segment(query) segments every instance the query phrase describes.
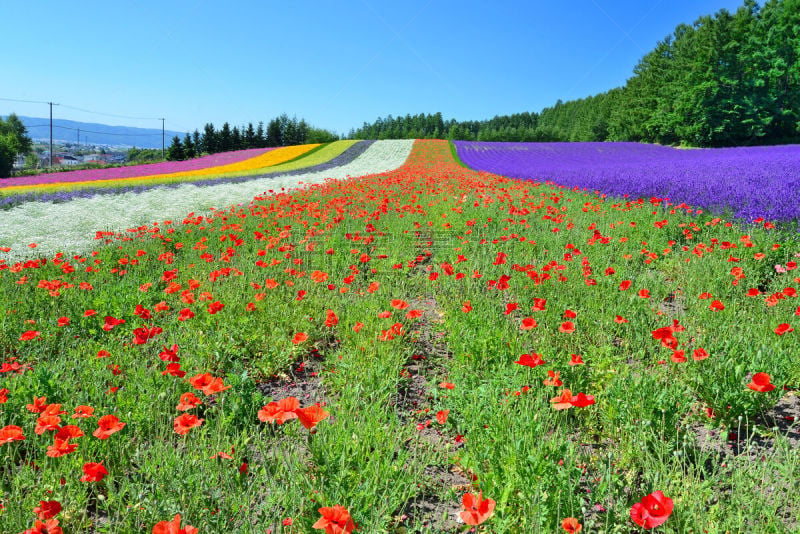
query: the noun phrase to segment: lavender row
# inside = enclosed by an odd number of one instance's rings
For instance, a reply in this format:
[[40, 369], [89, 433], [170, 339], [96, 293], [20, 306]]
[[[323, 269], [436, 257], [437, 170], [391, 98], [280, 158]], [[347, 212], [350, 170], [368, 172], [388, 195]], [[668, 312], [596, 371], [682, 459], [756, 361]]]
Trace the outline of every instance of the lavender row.
[[[229, 177], [216, 179], [198, 180], [160, 184], [128, 186], [113, 188], [106, 187], [88, 188], [50, 193], [28, 193], [0, 198], [0, 210], [8, 209], [26, 202], [46, 202], [61, 203], [81, 198], [91, 198], [97, 195], [106, 195], [126, 193], [139, 193], [158, 188], [175, 188], [187, 185], [202, 187], [212, 185], [231, 183], [240, 183], [278, 175], [274, 174], [261, 174], [236, 177]], [[363, 153], [375, 141], [359, 141], [338, 156], [326, 162], [313, 166], [280, 173], [280, 176], [290, 176], [322, 171], [350, 163]]]
[[96, 169], [88, 169], [73, 171], [23, 176], [5, 179], [0, 182], [0, 187], [20, 186], [105, 180], [149, 176], [179, 172], [185, 172], [240, 162], [257, 156], [273, 149], [258, 148], [212, 154], [198, 158], [184, 161], [168, 161], [156, 163]]
[[639, 198], [667, 198], [674, 204], [682, 203], [720, 213], [728, 211], [747, 221], [761, 217], [775, 221], [800, 221], [800, 145], [706, 149], [684, 149], [635, 143], [496, 143], [455, 141], [457, 151], [463, 162], [474, 169], [526, 180], [550, 181], [563, 186], [592, 190], [611, 195]]

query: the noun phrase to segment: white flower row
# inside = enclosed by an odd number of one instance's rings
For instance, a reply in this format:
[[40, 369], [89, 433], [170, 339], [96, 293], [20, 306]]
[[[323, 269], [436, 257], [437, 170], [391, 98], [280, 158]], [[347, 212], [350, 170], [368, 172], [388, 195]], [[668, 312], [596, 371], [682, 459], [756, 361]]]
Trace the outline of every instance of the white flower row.
[[17, 260], [33, 253], [26, 245], [36, 243], [35, 256], [51, 256], [57, 252], [63, 252], [68, 256], [85, 253], [98, 246], [94, 238], [97, 231], [122, 231], [126, 229], [171, 219], [181, 220], [190, 213], [203, 214], [213, 207], [218, 209], [237, 204], [250, 202], [254, 197], [270, 190], [288, 189], [307, 184], [321, 183], [328, 179], [341, 179], [391, 171], [401, 166], [409, 156], [414, 140], [386, 140], [375, 142], [360, 156], [349, 164], [319, 172], [289, 176], [280, 175], [242, 182], [199, 187], [187, 184], [176, 188], [158, 188], [139, 193], [130, 192], [111, 195], [99, 195], [86, 199], [76, 199], [65, 203], [33, 202], [24, 203], [0, 214], [0, 246], [12, 247], [9, 253], [0, 253], [0, 259]]

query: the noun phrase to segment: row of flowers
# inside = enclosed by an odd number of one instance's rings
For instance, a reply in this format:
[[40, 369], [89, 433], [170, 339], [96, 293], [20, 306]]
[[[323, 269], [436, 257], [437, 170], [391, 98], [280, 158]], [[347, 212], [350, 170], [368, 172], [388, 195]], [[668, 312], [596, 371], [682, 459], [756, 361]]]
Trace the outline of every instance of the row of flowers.
[[322, 183], [327, 179], [339, 179], [392, 170], [402, 165], [410, 153], [414, 141], [403, 140], [399, 141], [379, 141], [372, 144], [356, 159], [341, 166], [305, 173], [278, 174], [262, 178], [232, 183], [214, 184], [198, 187], [189, 184], [174, 188], [159, 188], [139, 193], [131, 192], [118, 195], [107, 195], [82, 198], [59, 204], [31, 202], [12, 208], [3, 214], [3, 224], [0, 228], [0, 247], [9, 247], [6, 258], [17, 258], [30, 253], [27, 244], [36, 243], [37, 253], [47, 255], [62, 251], [77, 253], [89, 250], [97, 244], [95, 239], [97, 231], [121, 231], [157, 220], [185, 217], [188, 213], [203, 213], [212, 208], [252, 201], [253, 197], [267, 191], [280, 191], [306, 184]]

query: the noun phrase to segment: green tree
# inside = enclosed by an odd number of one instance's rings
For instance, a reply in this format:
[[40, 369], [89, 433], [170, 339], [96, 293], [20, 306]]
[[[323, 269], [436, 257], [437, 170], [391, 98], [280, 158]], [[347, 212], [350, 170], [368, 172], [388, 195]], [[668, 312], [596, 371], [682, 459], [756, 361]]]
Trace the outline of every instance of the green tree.
[[215, 130], [213, 123], [207, 123], [204, 127], [204, 133], [202, 139], [202, 143], [203, 151], [209, 154], [213, 154], [219, 152], [219, 147], [218, 134]]
[[177, 135], [172, 138], [171, 144], [167, 150], [167, 160], [172, 161], [180, 161], [185, 159], [185, 156], [183, 146], [179, 137]]
[[267, 141], [266, 134], [263, 121], [260, 121], [256, 130], [255, 139], [255, 143], [254, 148], [263, 148], [267, 146]]
[[229, 123], [225, 122], [219, 132], [218, 139], [218, 152], [226, 152], [232, 150], [233, 142], [233, 137], [231, 129]]
[[186, 134], [183, 141], [183, 145], [184, 159], [191, 159], [196, 157], [196, 151], [194, 143], [189, 133]]
[[283, 144], [282, 130], [280, 121], [278, 118], [274, 118], [268, 123], [267, 132], [267, 147], [275, 147], [282, 146]]
[[196, 128], [192, 135], [192, 141], [194, 146], [195, 152], [195, 156], [200, 156], [203, 150], [202, 149], [201, 137], [199, 132]]
[[0, 178], [7, 177], [12, 174], [14, 162], [18, 154], [24, 154], [26, 155], [32, 151], [32, 141], [27, 135], [27, 131], [24, 125], [15, 114], [12, 113], [4, 120], [0, 117]]
[[249, 122], [244, 134], [244, 148], [251, 149], [257, 147], [256, 142], [256, 133], [254, 128], [252, 122]]

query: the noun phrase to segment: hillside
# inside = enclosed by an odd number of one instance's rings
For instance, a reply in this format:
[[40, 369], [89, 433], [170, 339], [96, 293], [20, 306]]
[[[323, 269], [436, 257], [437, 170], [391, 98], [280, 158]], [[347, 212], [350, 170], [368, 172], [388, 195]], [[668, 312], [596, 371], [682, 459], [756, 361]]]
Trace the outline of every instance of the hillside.
[[[53, 140], [64, 142], [78, 142], [78, 130], [80, 130], [80, 143], [84, 144], [120, 146], [134, 146], [142, 148], [160, 148], [162, 143], [162, 132], [160, 128], [142, 128], [126, 126], [116, 126], [53, 118]], [[34, 140], [49, 140], [49, 118], [20, 116], [28, 131], [29, 136]], [[166, 130], [165, 135], [167, 145], [173, 136], [177, 135], [182, 138], [186, 132], [181, 132]]]

